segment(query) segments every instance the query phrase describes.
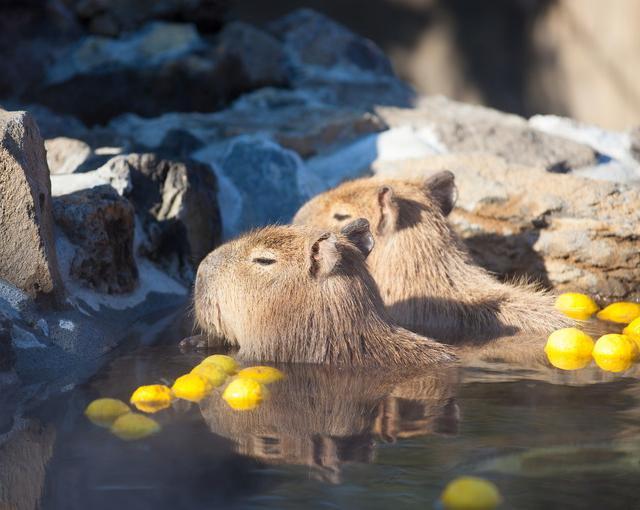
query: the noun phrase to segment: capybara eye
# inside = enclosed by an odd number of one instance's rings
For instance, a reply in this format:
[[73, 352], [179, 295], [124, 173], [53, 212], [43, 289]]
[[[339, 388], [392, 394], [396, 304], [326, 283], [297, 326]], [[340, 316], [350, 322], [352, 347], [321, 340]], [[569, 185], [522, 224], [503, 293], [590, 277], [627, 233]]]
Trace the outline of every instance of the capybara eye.
[[274, 259], [266, 258], [262, 257], [258, 257], [251, 260], [255, 263], [266, 266], [266, 265], [270, 265], [276, 262], [276, 260]]
[[334, 216], [335, 219], [339, 221], [343, 221], [351, 218], [351, 215], [347, 214], [345, 214], [335, 213]]

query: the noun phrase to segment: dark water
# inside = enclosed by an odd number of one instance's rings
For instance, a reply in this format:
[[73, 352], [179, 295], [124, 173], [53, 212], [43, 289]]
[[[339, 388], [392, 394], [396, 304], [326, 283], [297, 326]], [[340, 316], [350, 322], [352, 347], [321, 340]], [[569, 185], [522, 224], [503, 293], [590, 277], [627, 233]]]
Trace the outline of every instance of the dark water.
[[154, 416], [164, 427], [157, 435], [135, 442], [125, 442], [89, 422], [83, 415], [84, 407], [96, 397], [114, 397], [127, 401], [137, 385], [170, 382], [193, 367], [205, 354], [181, 354], [175, 345], [142, 348], [117, 356], [89, 381], [32, 409], [21, 431], [0, 453], [0, 508], [89, 509], [201, 509], [226, 508], [251, 509], [327, 508], [368, 509], [432, 508], [446, 482], [459, 475], [471, 474], [495, 481], [505, 499], [503, 508], [524, 509], [640, 509], [640, 384], [635, 367], [622, 374], [605, 373], [593, 365], [577, 372], [564, 372], [534, 361], [509, 364], [495, 362], [467, 363], [473, 366], [420, 373], [380, 371], [354, 372], [314, 366], [282, 366], [286, 379], [271, 386], [271, 398], [254, 411], [234, 412], [221, 400], [219, 391], [198, 405], [182, 401]]

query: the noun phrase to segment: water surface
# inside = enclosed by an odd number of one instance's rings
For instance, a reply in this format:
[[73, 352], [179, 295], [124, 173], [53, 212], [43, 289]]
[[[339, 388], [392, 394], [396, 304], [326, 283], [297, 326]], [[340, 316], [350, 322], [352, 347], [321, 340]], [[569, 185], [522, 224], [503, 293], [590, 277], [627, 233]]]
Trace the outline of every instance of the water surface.
[[594, 365], [575, 372], [563, 372], [538, 361], [522, 359], [520, 363], [484, 362], [465, 367], [417, 372], [384, 370], [354, 371], [325, 367], [298, 365], [280, 366], [287, 378], [271, 386], [271, 397], [254, 411], [233, 412], [220, 397], [219, 391], [197, 405], [181, 401], [154, 416], [164, 427], [159, 434], [136, 442], [125, 442], [87, 421], [82, 412], [95, 397], [115, 397], [126, 401], [139, 384], [169, 383], [199, 362], [206, 353], [181, 353], [175, 345], [138, 348], [114, 357], [92, 379], [31, 409], [21, 434], [3, 447], [0, 463], [0, 498], [24, 508], [56, 509], [151, 508], [158, 510], [182, 508], [292, 509], [297, 508], [399, 509], [432, 508], [446, 482], [459, 475], [470, 474], [494, 480], [505, 498], [504, 508], [621, 509], [640, 508], [640, 383], [636, 366], [622, 374], [605, 373]]

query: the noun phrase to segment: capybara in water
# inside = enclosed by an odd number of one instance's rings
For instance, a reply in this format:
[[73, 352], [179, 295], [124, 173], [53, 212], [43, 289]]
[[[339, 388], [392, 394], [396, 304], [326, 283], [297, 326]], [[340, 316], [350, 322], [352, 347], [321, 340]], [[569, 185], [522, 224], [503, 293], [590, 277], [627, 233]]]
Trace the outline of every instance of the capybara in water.
[[451, 343], [463, 341], [485, 340], [518, 332], [544, 334], [573, 323], [554, 309], [552, 295], [533, 284], [523, 282], [501, 283], [488, 272], [473, 263], [468, 253], [447, 222], [446, 217], [453, 208], [456, 196], [454, 174], [445, 170], [421, 181], [394, 180], [372, 177], [347, 182], [312, 199], [299, 210], [293, 222], [337, 231], [352, 218], [363, 217], [370, 221], [376, 245], [367, 261], [391, 318], [400, 325], [415, 332]]
[[201, 262], [196, 277], [194, 301], [196, 320], [203, 331], [212, 337], [222, 337], [229, 343], [239, 345], [241, 357], [258, 360], [340, 364], [352, 366], [373, 365], [425, 365], [453, 360], [454, 356], [449, 347], [396, 326], [389, 318], [375, 283], [367, 269], [365, 259], [374, 244], [367, 220], [361, 219], [348, 224], [337, 233], [306, 226], [272, 226], [253, 231], [216, 249]]

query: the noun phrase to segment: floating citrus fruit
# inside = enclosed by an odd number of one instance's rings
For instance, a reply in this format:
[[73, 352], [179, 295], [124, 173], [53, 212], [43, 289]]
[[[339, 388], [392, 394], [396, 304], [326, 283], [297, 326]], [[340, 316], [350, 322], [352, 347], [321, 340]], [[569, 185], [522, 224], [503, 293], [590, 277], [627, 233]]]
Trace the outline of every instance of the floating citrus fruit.
[[557, 297], [555, 304], [555, 308], [567, 316], [579, 320], [586, 320], [599, 310], [599, 308], [592, 298], [584, 294], [578, 293], [564, 293]]
[[104, 427], [110, 427], [113, 422], [120, 416], [130, 412], [129, 406], [121, 400], [110, 398], [103, 398], [92, 401], [85, 410], [85, 414], [90, 421], [96, 425]]
[[279, 370], [273, 367], [265, 366], [255, 366], [253, 367], [248, 367], [241, 370], [237, 374], [239, 378], [247, 378], [252, 379], [263, 384], [269, 384], [275, 382], [284, 378], [284, 374]]
[[111, 432], [121, 439], [126, 440], [138, 440], [159, 432], [161, 428], [159, 424], [153, 419], [138, 413], [128, 413], [121, 416], [115, 421], [111, 427]]
[[164, 385], [156, 384], [154, 385], [147, 385], [137, 388], [131, 396], [130, 401], [138, 410], [149, 413], [153, 413], [169, 407], [173, 399], [173, 395], [170, 388]]
[[597, 317], [602, 320], [618, 323], [628, 324], [640, 316], [640, 304], [631, 302], [617, 302], [606, 307], [597, 314]]
[[492, 482], [476, 477], [464, 476], [451, 481], [445, 488], [440, 498], [443, 505], [447, 510], [492, 510], [496, 508], [501, 504], [502, 500], [501, 496], [497, 488]]
[[629, 324], [624, 328], [622, 333], [627, 336], [635, 342], [640, 350], [640, 317], [635, 319]]
[[201, 376], [209, 380], [213, 387], [217, 387], [223, 384], [227, 377], [227, 373], [219, 366], [215, 364], [211, 363], [205, 364], [200, 364], [195, 367], [191, 372], [192, 374], [196, 374]]
[[570, 354], [551, 351], [546, 353], [549, 361], [554, 367], [564, 370], [576, 370], [584, 368], [591, 362], [592, 358], [591, 356], [578, 356], [574, 354]]
[[226, 373], [230, 375], [235, 373], [238, 368], [238, 364], [232, 357], [224, 355], [217, 354], [209, 356], [202, 361], [201, 364], [208, 364], [210, 363], [218, 366], [223, 369]]
[[177, 378], [172, 387], [172, 391], [175, 396], [182, 399], [194, 402], [199, 402], [212, 391], [213, 386], [208, 379], [198, 374], [190, 373]]
[[222, 397], [228, 404], [232, 408], [236, 410], [249, 410], [253, 409], [259, 405], [267, 395], [267, 390], [263, 385], [253, 379], [239, 377], [231, 381], [223, 393]]
[[545, 348], [546, 354], [561, 354], [570, 355], [582, 358], [590, 358], [594, 345], [594, 341], [590, 336], [576, 328], [563, 328], [553, 332], [548, 338]]
[[634, 341], [630, 339], [625, 335], [615, 334], [607, 334], [598, 339], [593, 350], [593, 356], [597, 364], [604, 370], [615, 372], [623, 371], [629, 368], [631, 364], [638, 354], [638, 348]]

